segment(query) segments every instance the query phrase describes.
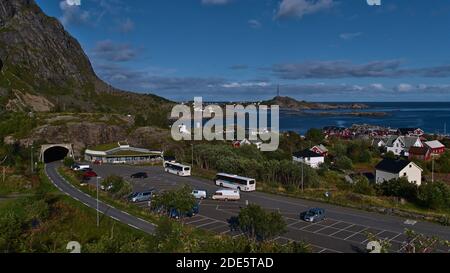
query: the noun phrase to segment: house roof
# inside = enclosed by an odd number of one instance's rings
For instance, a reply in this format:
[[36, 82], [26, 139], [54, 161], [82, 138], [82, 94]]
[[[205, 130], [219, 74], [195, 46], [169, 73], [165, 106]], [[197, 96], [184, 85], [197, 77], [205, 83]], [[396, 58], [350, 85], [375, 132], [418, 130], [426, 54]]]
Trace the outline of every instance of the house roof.
[[386, 141], [386, 145], [389, 147], [392, 147], [394, 143], [399, 137], [397, 136], [392, 136], [392, 135], [388, 137]]
[[416, 165], [410, 161], [404, 160], [384, 159], [375, 167], [377, 171], [378, 170], [383, 171], [390, 173], [393, 173], [397, 174], [407, 167], [408, 165], [412, 164]]
[[320, 149], [320, 150], [324, 152], [328, 152], [329, 150], [322, 144], [315, 146], [316, 147]]
[[418, 137], [402, 137], [403, 139], [403, 143], [404, 143], [406, 148], [409, 149], [409, 148], [414, 146], [417, 141], [420, 141], [420, 138]]
[[294, 153], [293, 156], [299, 158], [304, 158], [311, 157], [309, 158], [319, 157], [323, 157], [323, 156], [314, 152], [310, 150], [307, 149], [302, 151]]
[[425, 142], [425, 144], [429, 147], [433, 149], [445, 148], [445, 145], [440, 142], [441, 141], [436, 140], [434, 141]]
[[424, 156], [428, 154], [430, 150], [430, 148], [426, 147], [411, 147], [409, 151], [410, 154], [415, 155], [419, 155]]

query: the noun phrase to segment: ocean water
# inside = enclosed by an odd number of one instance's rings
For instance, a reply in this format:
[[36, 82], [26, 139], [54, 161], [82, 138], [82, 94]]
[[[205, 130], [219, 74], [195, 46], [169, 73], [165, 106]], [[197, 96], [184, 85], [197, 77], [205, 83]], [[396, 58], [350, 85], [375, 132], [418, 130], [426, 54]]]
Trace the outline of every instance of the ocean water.
[[317, 110], [308, 111], [304, 114], [284, 112], [280, 113], [280, 131], [294, 131], [304, 135], [309, 128], [322, 128], [326, 126], [338, 126], [349, 127], [355, 124], [368, 124], [394, 128], [411, 127], [418, 127], [429, 133], [450, 134], [450, 102], [392, 102], [388, 103], [374, 102], [371, 103], [363, 103], [371, 107], [369, 109], [361, 110], [329, 110], [332, 112], [386, 112], [387, 116], [378, 117], [366, 116], [361, 117], [351, 116], [324, 116], [316, 115], [320, 112], [327, 112], [322, 110]]

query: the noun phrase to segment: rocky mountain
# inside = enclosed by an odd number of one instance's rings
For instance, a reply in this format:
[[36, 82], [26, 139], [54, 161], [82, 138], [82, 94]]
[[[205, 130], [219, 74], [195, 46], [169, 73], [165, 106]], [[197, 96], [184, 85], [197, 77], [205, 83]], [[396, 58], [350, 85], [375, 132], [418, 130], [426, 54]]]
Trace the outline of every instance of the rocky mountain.
[[57, 19], [47, 16], [33, 0], [0, 0], [0, 105], [3, 109], [16, 111], [25, 110], [40, 112], [50, 111], [103, 112], [116, 112], [134, 114], [138, 112], [149, 115], [149, 111], [167, 111], [172, 103], [164, 99], [150, 94], [146, 95], [123, 91], [110, 86], [97, 77], [88, 58], [79, 43], [68, 33]]
[[347, 109], [351, 109], [358, 110], [370, 108], [366, 105], [353, 103], [354, 104], [339, 104], [317, 103], [303, 101], [299, 101], [290, 97], [277, 96], [271, 100], [263, 102], [262, 104], [269, 105], [279, 105], [280, 109], [289, 110], [328, 110]]

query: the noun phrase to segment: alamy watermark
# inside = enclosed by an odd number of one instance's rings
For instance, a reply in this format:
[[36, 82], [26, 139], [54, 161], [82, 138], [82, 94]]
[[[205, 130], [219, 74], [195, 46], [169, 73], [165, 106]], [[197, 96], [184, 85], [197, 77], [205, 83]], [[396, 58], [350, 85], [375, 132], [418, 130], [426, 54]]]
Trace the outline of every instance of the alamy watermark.
[[[242, 105], [228, 105], [224, 106], [214, 105], [209, 105], [204, 107], [202, 98], [197, 96], [194, 100], [193, 109], [187, 105], [176, 105], [172, 110], [171, 117], [178, 119], [172, 126], [171, 134], [175, 141], [203, 141], [201, 140], [212, 141], [216, 140], [239, 141], [247, 140], [257, 144], [260, 150], [265, 152], [278, 150], [279, 144], [279, 105], [268, 106], [251, 104], [246, 106]], [[268, 121], [270, 116], [270, 129]]]

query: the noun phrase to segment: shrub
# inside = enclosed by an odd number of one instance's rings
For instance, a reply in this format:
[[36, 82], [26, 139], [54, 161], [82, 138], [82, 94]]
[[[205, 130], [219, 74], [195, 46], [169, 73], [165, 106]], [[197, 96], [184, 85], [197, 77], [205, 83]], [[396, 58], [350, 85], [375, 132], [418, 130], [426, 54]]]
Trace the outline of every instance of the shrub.
[[419, 203], [425, 207], [433, 209], [450, 209], [450, 187], [442, 182], [436, 182], [434, 183], [428, 183], [424, 184], [419, 187], [418, 197]]
[[68, 157], [64, 158], [64, 159], [63, 163], [65, 167], [72, 167], [75, 163], [74, 159], [71, 157]]
[[366, 177], [362, 176], [358, 176], [355, 180], [355, 183], [353, 187], [353, 191], [356, 193], [372, 196], [376, 193], [375, 189]]
[[391, 196], [395, 197], [404, 198], [412, 202], [416, 201], [418, 188], [415, 184], [410, 183], [406, 178], [401, 178], [399, 179], [395, 179], [388, 181], [383, 182], [380, 186], [380, 189], [383, 195], [387, 196]]

